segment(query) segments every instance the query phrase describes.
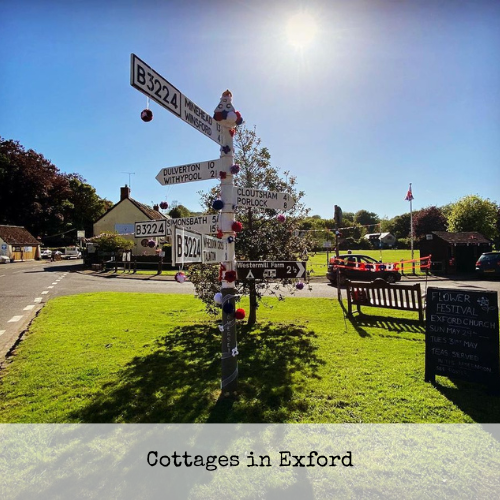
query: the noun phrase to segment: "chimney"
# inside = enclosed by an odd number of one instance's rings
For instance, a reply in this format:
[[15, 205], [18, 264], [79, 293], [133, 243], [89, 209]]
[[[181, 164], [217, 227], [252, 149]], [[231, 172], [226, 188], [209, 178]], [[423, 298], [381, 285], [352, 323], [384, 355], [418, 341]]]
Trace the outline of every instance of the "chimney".
[[130, 189], [126, 184], [125, 186], [120, 188], [120, 201], [127, 199], [130, 197]]
[[153, 205], [153, 210], [158, 211], [159, 211], [159, 205]]

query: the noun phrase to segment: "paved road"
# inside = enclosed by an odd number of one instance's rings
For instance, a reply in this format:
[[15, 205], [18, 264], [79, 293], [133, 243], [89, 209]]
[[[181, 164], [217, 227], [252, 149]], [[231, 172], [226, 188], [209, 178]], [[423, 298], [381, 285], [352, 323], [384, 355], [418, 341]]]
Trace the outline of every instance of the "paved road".
[[[194, 286], [189, 283], [179, 284], [170, 277], [133, 277], [119, 273], [117, 277], [104, 277], [96, 273], [82, 272], [82, 260], [57, 262], [37, 261], [0, 265], [0, 360], [5, 355], [41, 308], [52, 297], [98, 291], [115, 291], [122, 292], [194, 294]], [[462, 277], [457, 279], [431, 278], [427, 281], [423, 279], [403, 278], [403, 282], [421, 282], [422, 292], [429, 286], [496, 290], [500, 294], [500, 281], [483, 281]], [[319, 277], [311, 281], [312, 289], [305, 288], [294, 295], [297, 297], [316, 297], [337, 298], [337, 289], [329, 284], [325, 278]]]

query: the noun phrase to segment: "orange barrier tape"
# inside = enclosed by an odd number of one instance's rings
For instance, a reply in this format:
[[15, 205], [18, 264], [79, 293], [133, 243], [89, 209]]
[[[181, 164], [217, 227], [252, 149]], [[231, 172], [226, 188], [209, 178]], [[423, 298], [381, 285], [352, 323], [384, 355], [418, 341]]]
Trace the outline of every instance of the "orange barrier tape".
[[420, 267], [420, 269], [430, 269], [431, 263], [431, 256], [429, 256], [411, 260], [396, 262], [398, 263], [376, 263], [372, 264], [353, 262], [352, 265], [339, 264], [346, 261], [343, 259], [338, 259], [334, 257], [330, 259], [330, 263], [336, 268], [341, 269], [346, 269], [364, 271], [372, 271], [376, 272], [381, 271], [399, 271], [400, 267], [405, 268], [404, 264], [415, 264], [415, 267]]

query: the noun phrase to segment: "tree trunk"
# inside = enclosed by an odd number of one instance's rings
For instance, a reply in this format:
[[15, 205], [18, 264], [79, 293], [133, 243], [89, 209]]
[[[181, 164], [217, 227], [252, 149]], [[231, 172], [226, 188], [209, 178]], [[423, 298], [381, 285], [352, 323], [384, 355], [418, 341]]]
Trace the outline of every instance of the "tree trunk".
[[249, 326], [254, 326], [256, 323], [257, 309], [258, 303], [256, 289], [254, 281], [251, 281], [249, 289], [249, 297], [250, 307], [247, 324]]

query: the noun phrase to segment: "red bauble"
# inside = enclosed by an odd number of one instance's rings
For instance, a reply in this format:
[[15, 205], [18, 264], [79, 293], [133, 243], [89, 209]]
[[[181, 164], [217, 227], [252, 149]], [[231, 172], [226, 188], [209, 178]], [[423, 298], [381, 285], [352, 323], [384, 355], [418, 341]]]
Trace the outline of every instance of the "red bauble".
[[244, 319], [245, 317], [245, 310], [240, 308], [235, 310], [235, 319], [240, 320]]
[[160, 203], [160, 207], [163, 211], [164, 210], [168, 209], [168, 205], [169, 206], [167, 202], [165, 201]]
[[153, 115], [152, 111], [148, 109], [144, 109], [141, 113], [141, 119], [145, 122], [149, 122], [153, 119]]
[[224, 280], [230, 283], [235, 281], [236, 279], [236, 271], [232, 271], [232, 270], [230, 271], [226, 271], [224, 275]]
[[234, 220], [231, 227], [233, 231], [237, 233], [242, 231], [243, 226], [242, 226], [241, 222], [235, 221]]

